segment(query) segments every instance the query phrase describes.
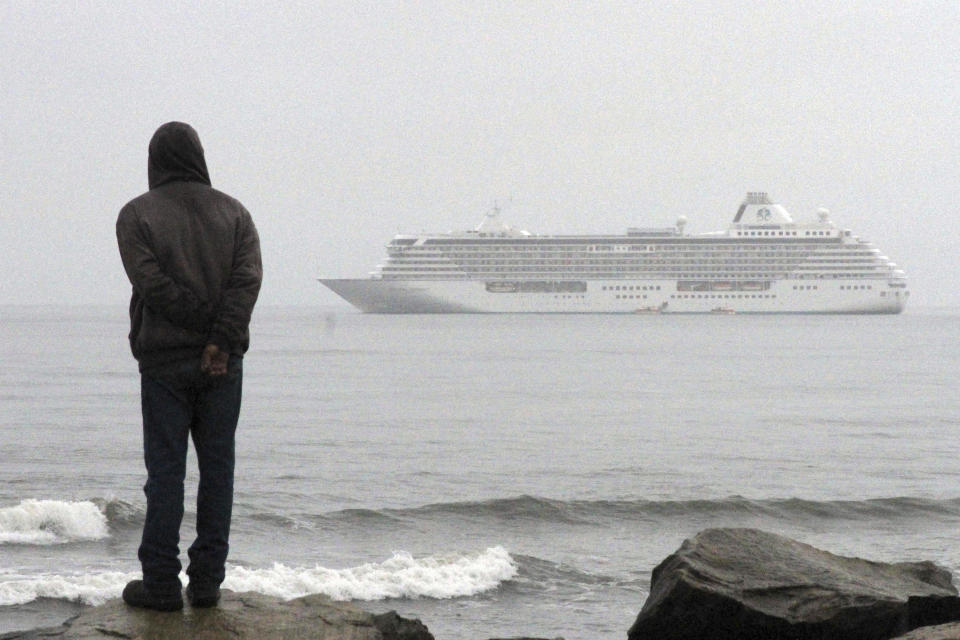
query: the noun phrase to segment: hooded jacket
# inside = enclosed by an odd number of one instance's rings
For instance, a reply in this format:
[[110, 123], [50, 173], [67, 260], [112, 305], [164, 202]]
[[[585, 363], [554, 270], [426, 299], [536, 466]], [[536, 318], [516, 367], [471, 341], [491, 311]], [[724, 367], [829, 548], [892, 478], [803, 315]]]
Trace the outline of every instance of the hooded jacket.
[[199, 357], [206, 344], [214, 344], [231, 354], [242, 355], [249, 348], [249, 322], [261, 286], [262, 268], [258, 235], [250, 214], [238, 200], [212, 188], [197, 131], [185, 123], [173, 122], [161, 126], [150, 140], [148, 164], [149, 191], [130, 201], [121, 209], [116, 226], [120, 256], [133, 289], [130, 305], [130, 347], [142, 370], [160, 364]]

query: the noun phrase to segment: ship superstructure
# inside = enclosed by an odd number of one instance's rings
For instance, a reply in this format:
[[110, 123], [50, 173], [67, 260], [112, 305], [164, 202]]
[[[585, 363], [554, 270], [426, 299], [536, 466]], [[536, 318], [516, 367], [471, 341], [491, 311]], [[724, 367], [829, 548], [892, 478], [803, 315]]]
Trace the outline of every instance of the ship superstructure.
[[749, 193], [726, 231], [700, 234], [685, 233], [686, 219], [681, 216], [674, 226], [661, 228], [628, 228], [624, 235], [536, 235], [504, 225], [495, 207], [475, 229], [457, 233], [395, 236], [387, 246], [387, 259], [366, 279], [320, 279], [323, 283], [362, 311], [387, 313], [524, 312], [631, 312], [654, 309], [661, 313], [709, 313], [721, 307], [739, 313], [900, 313], [908, 296], [904, 273], [873, 245], [834, 225], [827, 211], [820, 210], [815, 221], [796, 223], [786, 209], [763, 193]]

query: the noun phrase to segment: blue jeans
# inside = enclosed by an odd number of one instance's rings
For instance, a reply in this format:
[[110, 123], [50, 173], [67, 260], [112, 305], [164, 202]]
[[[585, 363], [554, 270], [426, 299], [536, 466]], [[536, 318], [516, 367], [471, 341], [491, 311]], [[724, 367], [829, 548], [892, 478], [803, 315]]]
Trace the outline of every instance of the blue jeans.
[[235, 449], [235, 432], [240, 412], [242, 379], [242, 357], [230, 356], [227, 375], [213, 379], [200, 371], [199, 359], [162, 365], [142, 372], [141, 385], [144, 455], [148, 476], [144, 489], [147, 502], [146, 517], [138, 556], [141, 562], [145, 587], [157, 593], [180, 592], [179, 532], [184, 510], [184, 488], [188, 435], [192, 436], [198, 460], [200, 478], [197, 499], [196, 538], [188, 551], [190, 561], [187, 571], [192, 583], [217, 587], [224, 579], [232, 510]]

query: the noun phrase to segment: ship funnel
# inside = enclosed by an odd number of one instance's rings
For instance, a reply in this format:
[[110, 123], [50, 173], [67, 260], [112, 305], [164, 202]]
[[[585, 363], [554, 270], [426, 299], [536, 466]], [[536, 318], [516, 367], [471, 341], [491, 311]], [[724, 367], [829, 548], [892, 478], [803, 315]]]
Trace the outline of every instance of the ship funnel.
[[733, 221], [736, 224], [748, 224], [771, 225], [793, 224], [793, 220], [785, 208], [771, 200], [767, 192], [748, 192]]

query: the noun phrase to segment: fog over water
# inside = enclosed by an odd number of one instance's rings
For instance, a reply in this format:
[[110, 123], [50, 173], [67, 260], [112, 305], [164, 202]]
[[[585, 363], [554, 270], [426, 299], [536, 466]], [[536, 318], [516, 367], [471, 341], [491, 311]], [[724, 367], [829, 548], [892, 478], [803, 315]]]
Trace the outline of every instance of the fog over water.
[[0, 253], [0, 304], [124, 303], [129, 290], [115, 247], [114, 222], [120, 206], [146, 189], [146, 145], [157, 125], [175, 118], [195, 125], [204, 143], [213, 184], [239, 198], [250, 208], [261, 231], [266, 275], [262, 296], [264, 304], [338, 304], [338, 299], [315, 282], [315, 276], [363, 277], [381, 261], [384, 243], [399, 230], [411, 233], [473, 227], [494, 201], [506, 201], [504, 221], [535, 233], [620, 232], [629, 225], [663, 226], [686, 214], [691, 233], [725, 228], [746, 190], [767, 190], [800, 220], [826, 206], [837, 224], [873, 241], [906, 271], [913, 292], [909, 307], [959, 305], [956, 217], [960, 183], [957, 105], [960, 101], [960, 9], [956, 2], [813, 2], [565, 3], [419, 2], [221, 3], [0, 3]]

